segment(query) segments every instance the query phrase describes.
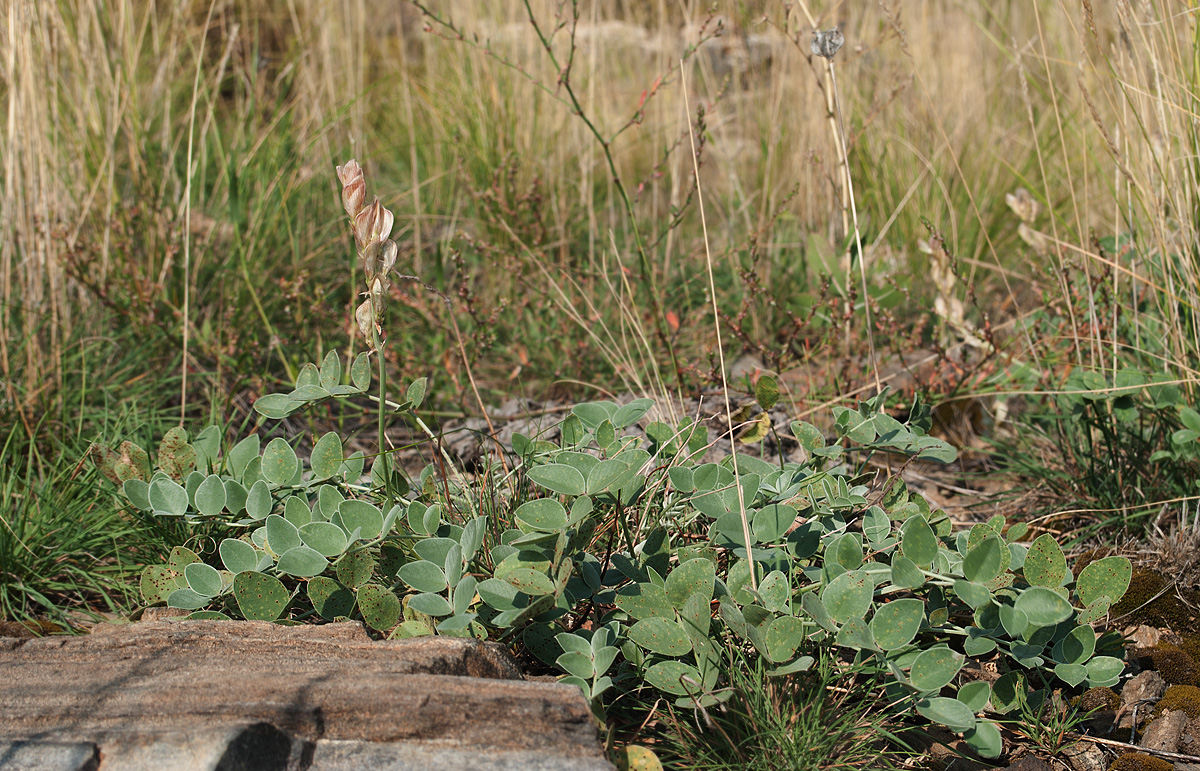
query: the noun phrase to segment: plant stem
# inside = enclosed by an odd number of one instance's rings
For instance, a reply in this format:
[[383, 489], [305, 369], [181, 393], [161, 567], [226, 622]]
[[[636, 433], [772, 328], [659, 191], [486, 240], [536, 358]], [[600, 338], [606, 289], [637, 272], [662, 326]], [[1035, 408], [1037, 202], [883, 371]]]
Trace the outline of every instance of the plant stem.
[[380, 339], [378, 328], [372, 328], [372, 339], [373, 347], [378, 355], [379, 371], [379, 397], [377, 409], [378, 417], [378, 440], [379, 455], [375, 463], [382, 463], [386, 501], [389, 508], [395, 503], [394, 493], [392, 483], [391, 459], [387, 452], [385, 444], [385, 417], [386, 367], [383, 352], [383, 343]]

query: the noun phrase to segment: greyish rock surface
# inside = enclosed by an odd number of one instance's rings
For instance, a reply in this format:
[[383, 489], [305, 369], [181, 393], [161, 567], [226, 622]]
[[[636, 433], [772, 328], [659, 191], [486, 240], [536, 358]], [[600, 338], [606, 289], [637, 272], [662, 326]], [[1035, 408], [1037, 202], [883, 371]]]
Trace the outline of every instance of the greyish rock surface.
[[88, 636], [40, 638], [0, 647], [0, 770], [222, 770], [337, 771], [360, 768], [433, 771], [444, 769], [549, 769], [612, 770], [599, 745], [596, 727], [583, 696], [573, 685], [527, 681], [503, 647], [454, 637], [373, 642], [358, 623], [289, 627], [263, 622], [155, 621], [129, 625], [100, 625]]

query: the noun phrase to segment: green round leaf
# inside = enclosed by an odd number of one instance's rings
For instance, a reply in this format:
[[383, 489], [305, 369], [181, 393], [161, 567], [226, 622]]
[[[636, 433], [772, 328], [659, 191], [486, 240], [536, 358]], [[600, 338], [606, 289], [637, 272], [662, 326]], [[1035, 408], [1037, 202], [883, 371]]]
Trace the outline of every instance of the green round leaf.
[[349, 537], [358, 528], [361, 540], [371, 540], [377, 538], [381, 533], [383, 527], [384, 517], [379, 508], [365, 501], [348, 499], [341, 502], [338, 507], [338, 515], [342, 526]]
[[995, 640], [989, 637], [968, 637], [964, 642], [964, 651], [968, 656], [975, 657], [986, 655], [997, 648], [997, 644]]
[[1025, 614], [1031, 624], [1037, 627], [1048, 627], [1059, 623], [1071, 617], [1074, 611], [1069, 602], [1054, 590], [1043, 586], [1034, 586], [1022, 592], [1015, 602], [1014, 607]]
[[928, 522], [921, 515], [916, 515], [909, 518], [902, 527], [901, 548], [902, 554], [920, 567], [929, 568], [938, 554], [938, 540]]
[[408, 598], [408, 608], [427, 615], [438, 617], [452, 615], [453, 609], [448, 602], [441, 594], [427, 593], [422, 593]]
[[950, 683], [961, 669], [965, 657], [944, 646], [937, 646], [919, 654], [914, 661], [909, 673], [909, 679], [914, 688], [923, 692], [936, 692]]
[[351, 380], [353, 384], [360, 392], [364, 392], [369, 388], [372, 374], [369, 355], [366, 351], [358, 355], [351, 367]]
[[241, 572], [234, 577], [234, 592], [235, 598], [244, 618], [248, 620], [259, 620], [274, 621], [284, 612], [290, 600], [290, 595], [283, 583], [273, 576], [257, 572]]
[[555, 592], [555, 585], [548, 576], [538, 571], [527, 568], [516, 568], [506, 573], [503, 580], [509, 583], [522, 592], [532, 596], [549, 595]]
[[970, 731], [976, 727], [977, 723], [975, 716], [968, 706], [956, 699], [943, 697], [934, 697], [920, 700], [916, 706], [917, 711], [923, 716], [932, 721], [946, 726], [956, 732]]
[[620, 429], [626, 428], [636, 422], [653, 406], [654, 402], [652, 399], [644, 398], [640, 398], [620, 407], [616, 412], [612, 419], [615, 428]]
[[617, 591], [615, 602], [618, 607], [632, 617], [639, 620], [652, 617], [661, 617], [674, 620], [675, 614], [673, 606], [665, 590], [661, 587], [648, 583], [639, 583], [623, 587]]
[[998, 536], [992, 535], [986, 537], [971, 549], [964, 558], [962, 568], [964, 576], [968, 581], [982, 584], [991, 581], [1000, 575], [1004, 568], [1001, 558], [1001, 551], [1002, 539]]
[[898, 588], [913, 589], [923, 586], [925, 577], [920, 568], [910, 559], [902, 555], [897, 555], [892, 558], [891, 569], [891, 583]]
[[924, 617], [925, 606], [921, 600], [913, 598], [905, 598], [886, 603], [877, 608], [870, 625], [871, 631], [878, 646], [886, 651], [896, 650], [905, 646], [914, 638]]
[[281, 573], [305, 578], [320, 575], [328, 566], [329, 562], [321, 553], [305, 545], [298, 545], [288, 550], [280, 556], [276, 569]]
[[302, 545], [297, 527], [280, 516], [274, 514], [267, 516], [266, 525], [267, 542], [271, 550], [277, 555], [281, 555], [289, 550]]
[[820, 599], [813, 592], [807, 592], [802, 595], [802, 599], [801, 603], [804, 610], [809, 616], [821, 626], [827, 630], [833, 632], [837, 632], [837, 625], [831, 617], [828, 610]]
[[370, 551], [363, 550], [345, 553], [336, 561], [336, 572], [338, 580], [349, 587], [354, 588], [360, 587], [366, 583], [374, 572], [375, 561]]
[[537, 484], [553, 492], [564, 495], [578, 496], [585, 493], [585, 479], [582, 473], [574, 467], [564, 464], [555, 463], [537, 466], [528, 470], [528, 477]]
[[1017, 639], [1022, 635], [1029, 624], [1027, 616], [1021, 611], [1010, 605], [1001, 605], [999, 609], [1000, 620], [1005, 632], [1012, 638]]
[[592, 658], [584, 653], [576, 651], [568, 651], [557, 658], [556, 664], [565, 672], [583, 681], [582, 686], [586, 687], [588, 682], [595, 674]]
[[1053, 588], [1058, 587], [1062, 582], [1067, 570], [1066, 559], [1061, 549], [1051, 534], [1047, 533], [1040, 536], [1031, 543], [1023, 565], [1023, 571], [1027, 582], [1032, 586], [1039, 586]]
[[149, 500], [149, 484], [140, 479], [132, 478], [125, 480], [122, 484], [122, 490], [131, 503], [138, 509], [144, 511], [149, 511], [154, 509]]
[[249, 543], [237, 539], [227, 538], [221, 542], [218, 550], [224, 566], [228, 571], [234, 574], [246, 571], [255, 571], [259, 561], [259, 552]]
[[232, 514], [237, 514], [244, 511], [248, 495], [246, 488], [242, 486], [239, 482], [232, 479], [224, 479], [223, 483], [225, 490], [226, 501], [225, 502], [225, 509]]
[[851, 618], [863, 619], [871, 605], [874, 585], [867, 571], [851, 571], [835, 577], [821, 593], [821, 600], [833, 620], [838, 623], [842, 623]]
[[1080, 624], [1072, 629], [1054, 645], [1051, 656], [1055, 661], [1072, 664], [1083, 664], [1094, 654], [1096, 645], [1096, 634], [1090, 625]]
[[805, 639], [807, 629], [801, 620], [793, 616], [785, 615], [775, 618], [767, 629], [765, 639], [768, 656], [774, 663], [783, 663], [791, 660], [799, 647]]
[[355, 594], [334, 579], [323, 576], [316, 576], [307, 583], [306, 592], [314, 608], [323, 619], [331, 621], [339, 617], [349, 617], [353, 611], [356, 603]]
[[863, 535], [873, 544], [880, 544], [890, 535], [891, 529], [890, 519], [884, 510], [878, 506], [871, 506], [863, 516], [862, 525]]
[[189, 587], [199, 595], [209, 598], [215, 597], [221, 593], [223, 586], [220, 574], [215, 568], [203, 563], [195, 563], [185, 566], [184, 575]]
[[857, 533], [846, 533], [832, 540], [826, 548], [825, 557], [826, 563], [833, 561], [840, 565], [848, 570], [856, 570], [863, 564], [864, 552]]
[[709, 559], [698, 557], [684, 562], [670, 572], [665, 582], [665, 591], [672, 604], [680, 609], [691, 595], [697, 593], [703, 594], [708, 598], [712, 597], [715, 580], [715, 566]]
[[1094, 687], [1109, 686], [1118, 679], [1124, 669], [1125, 663], [1119, 659], [1107, 656], [1097, 656], [1088, 661], [1087, 666], [1089, 686]]
[[255, 520], [261, 520], [267, 517], [273, 507], [273, 500], [269, 486], [266, 481], [260, 479], [253, 484], [248, 492], [245, 506], [248, 516]]
[[[490, 577], [479, 583], [476, 590], [482, 600], [489, 606], [497, 610], [506, 611], [517, 608], [516, 598], [520, 591], [510, 583]], [[445, 582], [443, 577], [441, 588], [424, 589], [405, 579], [410, 586], [425, 591], [440, 591], [445, 589]], [[430, 563], [426, 563], [434, 567], [438, 567]]]
[[187, 564], [198, 563], [202, 561], [198, 555], [191, 550], [184, 547], [177, 546], [172, 548], [168, 558], [168, 566], [182, 573]]
[[1076, 585], [1076, 591], [1084, 607], [1091, 607], [1107, 598], [1110, 605], [1116, 603], [1125, 593], [1131, 580], [1132, 568], [1130, 561], [1126, 557], [1110, 556], [1088, 564], [1080, 573]]
[[953, 591], [971, 607], [977, 610], [988, 605], [991, 601], [992, 597], [990, 590], [984, 585], [964, 580], [956, 580], [953, 585]]
[[661, 655], [675, 657], [683, 656], [692, 651], [692, 645], [687, 635], [675, 621], [660, 617], [650, 617], [637, 622], [629, 629], [628, 636], [638, 645], [645, 649]]
[[197, 592], [190, 588], [185, 587], [174, 590], [168, 595], [167, 602], [168, 607], [189, 610], [194, 610], [202, 608], [206, 606], [212, 601], [212, 597]]
[[426, 378], [418, 378], [411, 383], [408, 388], [406, 393], [406, 397], [411, 409], [415, 410], [419, 408], [424, 398], [426, 390]]
[[283, 515], [286, 520], [298, 528], [312, 521], [312, 512], [305, 500], [301, 495], [292, 495], [285, 500], [284, 511]]
[[402, 609], [400, 601], [390, 589], [374, 584], [365, 584], [357, 589], [357, 602], [364, 621], [369, 627], [378, 631], [387, 631], [396, 625], [400, 618]]
[[564, 507], [556, 500], [547, 498], [528, 501], [517, 508], [514, 515], [518, 522], [524, 525], [531, 530], [543, 532], [553, 532], [563, 529], [567, 522], [567, 513]]
[[218, 475], [209, 474], [198, 487], [195, 494], [195, 501], [196, 507], [200, 514], [207, 517], [213, 517], [220, 513], [225, 506], [226, 500], [226, 491], [224, 483]]
[[875, 640], [870, 628], [861, 618], [850, 618], [842, 626], [835, 639], [838, 646], [869, 650], [879, 650], [879, 646]]
[[278, 486], [288, 484], [295, 475], [299, 467], [299, 461], [292, 447], [282, 437], [277, 437], [270, 442], [265, 449], [262, 456], [262, 475], [270, 483]]
[[791, 585], [788, 576], [780, 571], [776, 570], [770, 573], [759, 582], [759, 593], [763, 603], [768, 609], [779, 612], [787, 611], [791, 592]]
[[340, 527], [328, 522], [311, 522], [300, 526], [299, 531], [299, 537], [305, 545], [327, 558], [337, 557], [345, 551], [349, 544], [346, 534]]
[[145, 601], [149, 605], [154, 605], [166, 601], [170, 593], [176, 589], [181, 588], [182, 577], [179, 572], [162, 565], [153, 565], [145, 567], [140, 578], [140, 590]]
[[756, 541], [760, 543], [772, 543], [778, 541], [791, 527], [798, 516], [797, 509], [787, 504], [773, 503], [764, 507], [754, 515], [752, 530]]
[[1079, 664], [1067, 663], [1061, 663], [1054, 666], [1054, 672], [1057, 677], [1073, 687], [1078, 685], [1088, 678], [1088, 671], [1087, 667]]
[[312, 480], [317, 481], [327, 479], [336, 475], [341, 467], [343, 460], [343, 451], [341, 439], [336, 432], [330, 431], [322, 436], [314, 446], [310, 459], [310, 464], [312, 471]]
[[292, 400], [286, 393], [274, 393], [261, 396], [254, 401], [253, 408], [265, 417], [273, 419], [282, 419], [303, 406], [304, 402]]
[[624, 476], [629, 470], [628, 465], [621, 459], [613, 458], [601, 462], [595, 466], [587, 473], [586, 490], [588, 494], [593, 495], [605, 492], [611, 492], [610, 488]]
[[189, 497], [185, 488], [170, 479], [161, 477], [150, 483], [148, 493], [148, 501], [155, 513], [177, 516], [182, 516], [187, 512], [189, 504]]
[[645, 678], [646, 682], [661, 691], [678, 696], [696, 695], [704, 691], [702, 677], [695, 667], [676, 661], [671, 660], [660, 662], [652, 666], [646, 671]]
[[1001, 675], [992, 686], [991, 704], [992, 710], [999, 714], [1005, 714], [1018, 706], [1020, 699], [1024, 696], [1025, 690], [1023, 675], [1018, 671], [1013, 670]]
[[420, 592], [444, 592], [446, 588], [446, 576], [441, 567], [427, 560], [417, 560], [403, 565], [396, 573], [397, 578], [405, 582]]
[[957, 693], [957, 699], [965, 704], [975, 713], [983, 712], [991, 695], [991, 688], [987, 681], [977, 680], [964, 684]]
[[990, 721], [977, 721], [974, 727], [964, 732], [965, 743], [983, 758], [997, 758], [1003, 750], [1003, 744], [1001, 734], [996, 724]]

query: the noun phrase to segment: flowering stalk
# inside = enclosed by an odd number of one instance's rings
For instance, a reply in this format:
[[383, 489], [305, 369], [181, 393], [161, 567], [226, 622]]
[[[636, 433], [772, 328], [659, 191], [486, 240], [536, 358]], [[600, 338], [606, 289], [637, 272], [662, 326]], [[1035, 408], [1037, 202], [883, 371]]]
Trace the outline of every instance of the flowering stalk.
[[342, 184], [342, 200], [343, 206], [352, 223], [352, 229], [366, 282], [365, 300], [355, 309], [355, 319], [359, 329], [367, 341], [371, 351], [378, 355], [379, 377], [378, 426], [379, 462], [383, 462], [385, 490], [389, 506], [394, 503], [390, 457], [386, 455], [385, 438], [385, 401], [386, 379], [385, 362], [382, 349], [386, 341], [382, 326], [387, 291], [390, 286], [389, 274], [395, 265], [398, 253], [398, 245], [389, 238], [394, 221], [394, 215], [375, 197], [370, 204], [366, 204], [366, 188], [362, 167], [353, 159], [343, 166], [337, 166], [338, 177]]

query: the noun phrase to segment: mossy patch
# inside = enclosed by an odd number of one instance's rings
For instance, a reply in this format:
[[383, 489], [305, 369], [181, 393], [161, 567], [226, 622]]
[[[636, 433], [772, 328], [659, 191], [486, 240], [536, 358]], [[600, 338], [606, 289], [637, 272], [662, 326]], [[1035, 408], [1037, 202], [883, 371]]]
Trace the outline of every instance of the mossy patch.
[[1141, 753], [1124, 753], [1110, 766], [1110, 771], [1172, 771], [1174, 765], [1164, 760]]
[[1179, 647], [1164, 642], [1148, 648], [1139, 648], [1131, 653], [1131, 658], [1136, 659], [1144, 666], [1148, 666], [1158, 672], [1168, 684], [1193, 686], [1200, 683], [1200, 668], [1193, 657]]
[[1085, 713], [1097, 710], [1115, 710], [1121, 706], [1121, 699], [1111, 688], [1103, 687], [1095, 687], [1087, 690], [1079, 697], [1076, 703], [1077, 708]]
[[1175, 685], [1168, 688], [1157, 705], [1154, 713], [1155, 717], [1167, 711], [1183, 710], [1192, 719], [1200, 717], [1200, 687], [1188, 685]]
[[1177, 632], [1181, 639], [1179, 646], [1183, 651], [1192, 657], [1193, 661], [1200, 662], [1200, 634]]

